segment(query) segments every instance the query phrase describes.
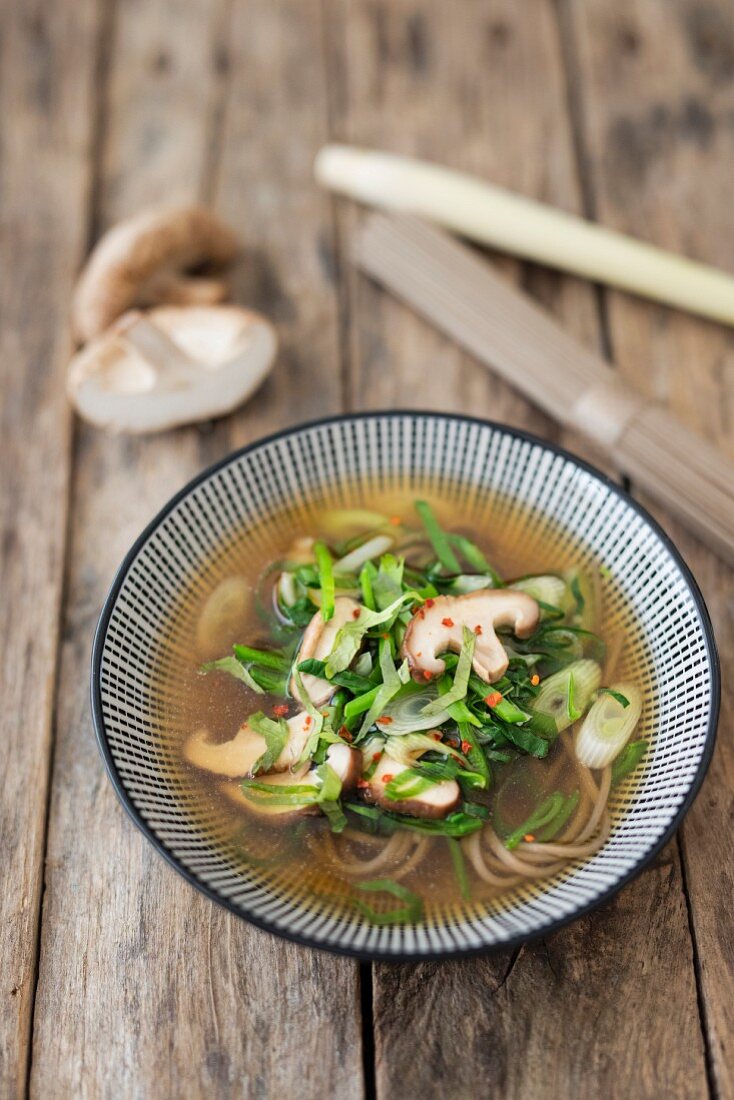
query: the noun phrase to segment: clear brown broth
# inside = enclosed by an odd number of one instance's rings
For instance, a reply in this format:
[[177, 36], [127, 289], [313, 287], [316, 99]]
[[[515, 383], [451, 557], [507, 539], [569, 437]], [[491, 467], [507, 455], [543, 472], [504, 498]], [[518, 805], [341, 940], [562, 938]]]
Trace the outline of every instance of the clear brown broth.
[[[271, 534], [258, 543], [251, 532], [242, 532], [195, 577], [171, 625], [170, 635], [175, 639], [175, 660], [166, 662], [165, 689], [160, 695], [168, 743], [180, 746], [191, 731], [205, 726], [221, 741], [231, 738], [249, 714], [282, 702], [281, 698], [259, 695], [227, 675], [199, 675], [201, 656], [196, 647], [196, 622], [202, 605], [217, 583], [230, 574], [248, 578], [253, 594], [250, 610], [232, 637], [221, 637], [221, 655], [226, 655], [235, 641], [265, 647], [273, 644], [254, 606], [254, 593], [263, 572], [275, 560], [284, 557], [294, 538], [304, 535], [323, 537], [317, 510], [296, 517], [284, 517]], [[277, 890], [318, 901], [341, 899], [347, 908], [356, 897], [355, 886], [359, 878], [345, 876], [333, 868], [330, 853], [333, 843], [342, 858], [374, 857], [386, 839], [359, 842], [349, 837], [332, 837], [325, 817], [306, 817], [281, 823], [262, 823], [222, 794], [222, 779], [187, 765], [179, 750], [182, 788], [199, 821], [236, 863]], [[578, 550], [562, 538], [548, 539], [551, 525], [538, 525], [514, 505], [506, 510], [501, 501], [467, 513], [440, 494], [413, 490], [354, 496], [346, 506], [372, 509], [399, 517], [416, 529], [420, 528], [412, 506], [417, 495], [429, 500], [443, 524], [449, 529], [469, 535], [506, 579], [534, 573], [556, 572], [578, 563]], [[570, 794], [579, 784], [575, 766], [557, 743], [542, 762], [525, 756], [509, 764], [493, 765], [494, 789], [504, 786], [503, 814], [510, 824], [520, 824], [541, 798], [555, 789]], [[458, 887], [445, 837], [430, 837], [425, 858], [400, 882], [422, 896], [428, 916], [435, 919], [452, 911], [459, 902]], [[613, 635], [623, 654], [614, 671], [614, 679], [636, 679], [641, 650], [633, 641], [634, 629], [617, 596], [611, 623], [604, 607], [597, 631], [607, 643]], [[501, 893], [481, 881], [467, 862], [471, 885], [472, 904], [483, 907], [503, 902]], [[397, 867], [380, 868], [379, 877], [388, 877]], [[374, 879], [372, 871], [362, 877]]]

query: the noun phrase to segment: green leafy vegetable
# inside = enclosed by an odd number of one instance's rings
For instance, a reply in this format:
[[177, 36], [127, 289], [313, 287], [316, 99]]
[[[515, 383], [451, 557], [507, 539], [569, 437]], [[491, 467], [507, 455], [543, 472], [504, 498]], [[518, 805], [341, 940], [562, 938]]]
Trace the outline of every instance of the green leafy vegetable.
[[422, 712], [426, 718], [442, 712], [449, 706], [463, 699], [466, 695], [472, 666], [472, 662], [476, 638], [473, 632], [464, 625], [463, 630], [463, 640], [452, 688], [445, 694], [427, 705]]
[[399, 597], [385, 609], [380, 611], [372, 611], [363, 607], [358, 619], [347, 621], [338, 631], [333, 649], [326, 662], [326, 673], [328, 678], [333, 678], [334, 674], [348, 668], [357, 653], [368, 630], [387, 622], [396, 614], [400, 606], [408, 601], [414, 601], [419, 598], [416, 592], [410, 590]]
[[319, 541], [314, 544], [313, 550], [319, 572], [319, 582], [321, 590], [321, 614], [325, 623], [333, 617], [335, 605], [335, 585], [332, 560], [329, 550], [323, 542]]
[[627, 744], [620, 754], [612, 764], [611, 781], [612, 786], [616, 786], [637, 768], [649, 747], [649, 741], [642, 739]]
[[[372, 689], [372, 682], [365, 677], [349, 670], [345, 670], [335, 674], [331, 679], [332, 683], [345, 688], [353, 694], [359, 694]], [[326, 679], [326, 662], [314, 658], [310, 658], [299, 663], [297, 669], [302, 674], [307, 674]]]
[[266, 750], [258, 759], [253, 768], [253, 774], [271, 771], [286, 745], [289, 735], [289, 729], [285, 719], [271, 719], [262, 712], [257, 712], [248, 719], [248, 725], [256, 733], [264, 738], [266, 745]]
[[448, 572], [457, 574], [461, 572], [461, 566], [452, 548], [448, 537], [441, 527], [430, 505], [425, 501], [415, 501], [415, 509], [423, 524], [429, 539], [440, 563]]
[[470, 901], [472, 896], [470, 881], [465, 861], [459, 841], [457, 839], [449, 837], [447, 841], [454, 871], [461, 897], [466, 901]]
[[200, 665], [200, 673], [205, 674], [213, 672], [222, 672], [232, 676], [244, 683], [252, 690], [257, 693], [263, 694], [264, 690], [255, 680], [247, 668], [234, 656], [229, 656]]
[[383, 878], [364, 882], [356, 885], [355, 889], [371, 893], [386, 893], [402, 902], [403, 906], [385, 911], [376, 909], [358, 900], [354, 903], [361, 913], [375, 925], [413, 924], [419, 922], [423, 916], [423, 902], [420, 896], [414, 893], [399, 883], [387, 878]]
[[510, 850], [516, 848], [526, 835], [531, 835], [535, 837], [536, 831], [552, 822], [564, 807], [566, 800], [562, 792], [556, 791], [543, 801], [537, 809], [527, 818], [525, 822], [507, 836], [504, 841], [505, 847]]

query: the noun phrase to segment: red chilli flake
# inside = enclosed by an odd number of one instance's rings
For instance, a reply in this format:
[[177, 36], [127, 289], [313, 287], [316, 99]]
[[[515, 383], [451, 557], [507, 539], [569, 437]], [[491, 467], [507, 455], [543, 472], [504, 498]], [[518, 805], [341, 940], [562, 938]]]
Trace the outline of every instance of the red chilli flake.
[[430, 681], [432, 678], [432, 673], [428, 670], [423, 670], [423, 677], [426, 681]]
[[312, 723], [312, 717], [308, 714], [304, 720], [304, 725], [307, 729]]
[[535, 841], [535, 835], [530, 833], [527, 833], [523, 838], [524, 841], [530, 843], [534, 841]]
[[381, 776], [381, 781], [385, 784], [389, 783], [395, 777], [390, 773], [386, 773]]
[[381, 751], [377, 751], [372, 754], [372, 761], [375, 762], [379, 760], [381, 755]]
[[358, 779], [356, 784], [359, 789], [364, 789], [369, 788], [370, 784], [367, 780], [361, 778]]
[[352, 612], [352, 616], [354, 620], [360, 619], [359, 618], [361, 613], [361, 609], [357, 608]]
[[454, 620], [449, 617], [444, 617], [441, 621], [445, 627], [450, 628], [454, 626]]
[[530, 681], [531, 685], [536, 686], [540, 683], [540, 677], [538, 674], [534, 674], [533, 676], [532, 674]]
[[388, 716], [383, 716], [376, 720], [378, 724], [383, 725], [388, 725], [392, 723], [393, 719]]
[[490, 707], [496, 707], [502, 700], [502, 694], [498, 692], [494, 692], [489, 694], [484, 698], [484, 702]]
[[427, 598], [425, 601], [425, 608], [429, 609], [433, 607], [435, 602], [435, 600], [431, 598]]
[[273, 706], [272, 710], [274, 715], [278, 717], [282, 717], [287, 715], [289, 709], [288, 705], [283, 704]]
[[461, 741], [461, 751], [465, 754], [469, 752], [472, 747], [471, 743], [465, 740]]
[[394, 526], [399, 526], [401, 523], [401, 519], [398, 515], [394, 515], [390, 517], [390, 523]]
[[478, 623], [474, 628], [474, 633], [478, 636], [482, 635], [483, 631], [482, 630], [482, 626]]

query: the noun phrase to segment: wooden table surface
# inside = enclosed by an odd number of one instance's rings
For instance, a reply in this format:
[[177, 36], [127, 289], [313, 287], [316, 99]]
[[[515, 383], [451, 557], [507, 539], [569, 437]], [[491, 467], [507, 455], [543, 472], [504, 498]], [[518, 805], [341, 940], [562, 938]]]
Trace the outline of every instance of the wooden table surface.
[[[172, 493], [204, 466], [270, 430], [339, 410], [409, 406], [481, 413], [558, 440], [554, 424], [350, 268], [346, 247], [358, 212], [316, 190], [310, 172], [315, 151], [329, 138], [424, 155], [722, 267], [734, 270], [734, 10], [727, 0], [83, 0], [6, 0], [0, 7], [0, 336], [2, 351], [2, 707], [0, 711], [2, 1017], [0, 1023], [0, 1095], [11, 1097], [245, 1097], [517, 1098], [734, 1096], [733, 718], [727, 698], [710, 775], [678, 835], [640, 877], [606, 907], [529, 948], [459, 963], [373, 966], [304, 950], [255, 930], [203, 898], [167, 867], [127, 819], [107, 780], [93, 738], [88, 699], [90, 637], [112, 574], [135, 535]], [[223, 421], [146, 439], [110, 438], [74, 420], [64, 396], [70, 290], [86, 251], [102, 229], [147, 202], [196, 195], [233, 222], [246, 242], [235, 295], [275, 319], [283, 345], [273, 377], [245, 409]], [[501, 260], [507, 278], [522, 283], [575, 333], [701, 432], [734, 453], [734, 335], [722, 328], [534, 267]], [[708, 599], [720, 643], [724, 682], [734, 659], [731, 570], [655, 508], [692, 567]]]

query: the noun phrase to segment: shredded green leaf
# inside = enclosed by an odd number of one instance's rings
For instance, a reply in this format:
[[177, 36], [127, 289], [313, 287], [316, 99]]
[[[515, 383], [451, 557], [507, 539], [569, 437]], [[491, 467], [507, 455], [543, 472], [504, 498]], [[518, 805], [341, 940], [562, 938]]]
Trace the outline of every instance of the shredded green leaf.
[[264, 689], [255, 681], [247, 668], [234, 656], [229, 656], [200, 665], [200, 673], [205, 674], [213, 672], [222, 672], [230, 675], [244, 683], [253, 691], [260, 694], [264, 694]]
[[620, 754], [612, 764], [611, 779], [612, 786], [616, 786], [637, 768], [649, 747], [649, 741], [642, 739], [627, 744]]
[[321, 614], [325, 623], [333, 617], [335, 605], [335, 585], [332, 560], [329, 550], [323, 542], [319, 541], [314, 544], [313, 550], [319, 572], [319, 580], [321, 591]]
[[440, 713], [453, 704], [465, 698], [472, 666], [472, 662], [476, 639], [474, 633], [465, 626], [463, 630], [463, 640], [452, 688], [445, 694], [427, 705], [422, 712], [425, 718]]
[[248, 724], [252, 730], [262, 736], [266, 744], [266, 750], [258, 759], [253, 768], [253, 775], [270, 771], [274, 766], [286, 745], [289, 737], [289, 728], [284, 718], [271, 719], [262, 712], [257, 712], [248, 719]]
[[461, 572], [461, 566], [450, 544], [448, 537], [441, 527], [430, 505], [425, 501], [415, 501], [415, 509], [421, 520], [438, 559], [443, 567], [449, 572], [457, 574]]

